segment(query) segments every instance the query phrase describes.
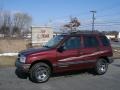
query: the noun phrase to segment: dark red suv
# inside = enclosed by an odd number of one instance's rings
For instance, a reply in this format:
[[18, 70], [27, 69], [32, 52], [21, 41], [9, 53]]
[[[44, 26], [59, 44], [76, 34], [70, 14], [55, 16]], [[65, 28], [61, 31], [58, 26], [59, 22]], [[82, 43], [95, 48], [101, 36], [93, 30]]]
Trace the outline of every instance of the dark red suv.
[[31, 80], [35, 82], [39, 82], [39, 83], [47, 81], [52, 73], [55, 73], [69, 71], [84, 69], [89, 69], [89, 68], [94, 70], [96, 74], [101, 75], [105, 73], [106, 73], [109, 64], [113, 62], [112, 55], [113, 55], [112, 51], [111, 46], [108, 39], [107, 40], [106, 36], [100, 33], [71, 33], [73, 34], [60, 35], [56, 36], [49, 41], [46, 45], [41, 48], [34, 48], [22, 51], [19, 53], [18, 58], [16, 61], [16, 65], [17, 69], [21, 70], [28, 73]]

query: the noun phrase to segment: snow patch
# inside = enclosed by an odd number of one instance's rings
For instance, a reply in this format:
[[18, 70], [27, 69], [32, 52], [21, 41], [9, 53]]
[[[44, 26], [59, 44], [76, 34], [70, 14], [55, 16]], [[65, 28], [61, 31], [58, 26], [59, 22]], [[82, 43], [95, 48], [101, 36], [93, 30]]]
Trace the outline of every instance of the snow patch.
[[0, 56], [17, 56], [19, 54], [17, 53], [4, 53], [0, 54]]

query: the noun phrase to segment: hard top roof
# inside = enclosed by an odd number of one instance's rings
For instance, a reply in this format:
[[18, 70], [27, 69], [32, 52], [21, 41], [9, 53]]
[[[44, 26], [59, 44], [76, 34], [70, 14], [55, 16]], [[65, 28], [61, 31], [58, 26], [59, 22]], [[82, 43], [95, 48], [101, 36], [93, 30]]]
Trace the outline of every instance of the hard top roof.
[[87, 31], [83, 32], [85, 31], [78, 31], [76, 32], [63, 33], [62, 35], [96, 35], [101, 36], [105, 36], [105, 34], [100, 32], [90, 31], [85, 32]]

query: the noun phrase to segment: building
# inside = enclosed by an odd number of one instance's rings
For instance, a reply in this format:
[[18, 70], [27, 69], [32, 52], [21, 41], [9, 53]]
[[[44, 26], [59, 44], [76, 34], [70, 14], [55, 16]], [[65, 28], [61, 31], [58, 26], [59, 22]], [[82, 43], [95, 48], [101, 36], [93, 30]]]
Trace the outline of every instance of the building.
[[106, 37], [109, 39], [116, 38], [116, 35], [112, 34], [106, 34]]
[[120, 33], [119, 31], [118, 37], [120, 40]]
[[32, 46], [39, 46], [43, 45], [50, 40], [53, 36], [53, 29], [51, 27], [45, 26], [38, 26], [40, 27], [34, 26], [36, 27], [31, 27], [32, 37]]
[[106, 37], [110, 40], [115, 42], [119, 42], [120, 35], [117, 33], [109, 33], [111, 34], [106, 34]]

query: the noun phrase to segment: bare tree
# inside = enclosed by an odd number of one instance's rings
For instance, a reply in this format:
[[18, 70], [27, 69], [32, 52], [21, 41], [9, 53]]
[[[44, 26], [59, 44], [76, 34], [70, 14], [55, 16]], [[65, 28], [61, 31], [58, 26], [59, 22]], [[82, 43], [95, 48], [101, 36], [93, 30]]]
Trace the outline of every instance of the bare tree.
[[0, 8], [0, 33], [1, 35], [1, 31], [2, 21], [2, 10]]
[[13, 36], [17, 37], [23, 35], [24, 32], [28, 32], [31, 25], [32, 19], [30, 15], [29, 17], [29, 15], [25, 13], [20, 13], [22, 12], [12, 14], [8, 11], [2, 10], [0, 10], [0, 34], [4, 36], [5, 37], [13, 37]]
[[0, 8], [0, 29], [2, 25], [2, 10]]
[[3, 33], [5, 37], [9, 37], [11, 33], [10, 34], [11, 30], [11, 27], [12, 21], [10, 12], [6, 11], [4, 11], [3, 13], [2, 11], [1, 18], [1, 27], [0, 31], [2, 35]]
[[77, 17], [73, 17], [75, 18], [71, 17], [70, 20], [70, 22], [69, 23], [64, 25], [64, 29], [65, 28], [71, 31], [76, 30], [78, 30], [76, 29], [80, 26], [80, 22]]
[[25, 30], [28, 30], [31, 25], [32, 19], [28, 14], [24, 13], [15, 13], [13, 17], [13, 36], [15, 34], [20, 35], [25, 32], [27, 31]]

